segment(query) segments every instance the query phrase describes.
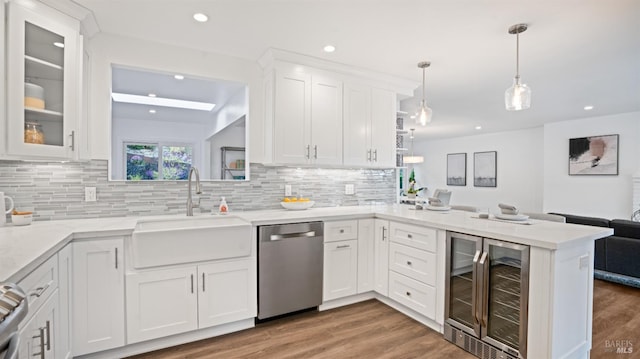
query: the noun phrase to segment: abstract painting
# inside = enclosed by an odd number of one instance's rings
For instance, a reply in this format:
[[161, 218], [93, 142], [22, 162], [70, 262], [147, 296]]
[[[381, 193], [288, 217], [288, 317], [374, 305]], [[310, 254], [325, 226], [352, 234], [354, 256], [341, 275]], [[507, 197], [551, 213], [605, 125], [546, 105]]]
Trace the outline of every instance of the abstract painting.
[[618, 175], [618, 147], [619, 135], [609, 135], [575, 138], [569, 140], [569, 175]]
[[466, 153], [456, 153], [452, 154], [447, 154], [447, 185], [454, 186], [466, 186]]
[[497, 187], [497, 167], [496, 165], [497, 151], [490, 151], [486, 152], [474, 152], [474, 187]]

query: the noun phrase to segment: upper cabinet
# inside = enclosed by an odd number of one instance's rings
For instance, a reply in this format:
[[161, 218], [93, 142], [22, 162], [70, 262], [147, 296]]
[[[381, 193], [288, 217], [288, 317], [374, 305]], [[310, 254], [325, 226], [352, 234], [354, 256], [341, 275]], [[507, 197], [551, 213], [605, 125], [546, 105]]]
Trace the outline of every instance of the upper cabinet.
[[385, 75], [305, 56], [272, 49], [259, 60], [265, 71], [265, 164], [374, 167], [395, 168], [395, 119], [397, 100], [411, 96], [417, 84]]
[[82, 40], [79, 21], [41, 4], [34, 4], [33, 8], [24, 7], [14, 2], [9, 2], [7, 10], [7, 138], [7, 155], [28, 158], [41, 158], [74, 159], [78, 157], [76, 149], [78, 125], [82, 103], [81, 89], [82, 77]]
[[395, 167], [395, 130], [396, 96], [394, 92], [365, 85], [345, 84], [343, 134], [344, 132], [344, 165], [353, 166], [378, 167]]

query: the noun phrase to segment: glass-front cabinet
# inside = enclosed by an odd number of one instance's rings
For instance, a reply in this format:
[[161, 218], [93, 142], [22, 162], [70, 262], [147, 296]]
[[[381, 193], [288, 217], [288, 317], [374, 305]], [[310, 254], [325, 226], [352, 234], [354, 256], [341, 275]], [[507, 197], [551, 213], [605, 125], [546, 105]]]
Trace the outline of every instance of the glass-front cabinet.
[[81, 90], [82, 46], [78, 21], [48, 7], [36, 3], [32, 9], [10, 1], [7, 14], [7, 151], [9, 155], [30, 158], [55, 158], [72, 159], [76, 157], [77, 130], [81, 106]]

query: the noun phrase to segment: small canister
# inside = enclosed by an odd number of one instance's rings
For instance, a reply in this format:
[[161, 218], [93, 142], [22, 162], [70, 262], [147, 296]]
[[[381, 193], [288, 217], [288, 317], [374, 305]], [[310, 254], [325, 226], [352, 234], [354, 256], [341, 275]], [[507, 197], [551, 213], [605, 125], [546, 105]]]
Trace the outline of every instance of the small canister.
[[35, 122], [26, 122], [24, 132], [24, 142], [34, 144], [44, 144], [45, 139], [42, 131], [42, 127], [39, 123]]

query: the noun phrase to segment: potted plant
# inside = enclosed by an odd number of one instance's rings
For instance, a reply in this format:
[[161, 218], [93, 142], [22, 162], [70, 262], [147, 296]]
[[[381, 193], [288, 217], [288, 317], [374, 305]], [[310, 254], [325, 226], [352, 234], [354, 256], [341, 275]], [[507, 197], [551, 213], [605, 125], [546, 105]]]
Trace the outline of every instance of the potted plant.
[[415, 198], [419, 192], [425, 189], [426, 188], [422, 187], [417, 188], [414, 169], [412, 169], [409, 178], [409, 187], [407, 190], [407, 197], [410, 198]]

